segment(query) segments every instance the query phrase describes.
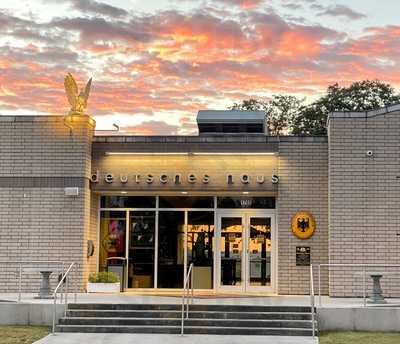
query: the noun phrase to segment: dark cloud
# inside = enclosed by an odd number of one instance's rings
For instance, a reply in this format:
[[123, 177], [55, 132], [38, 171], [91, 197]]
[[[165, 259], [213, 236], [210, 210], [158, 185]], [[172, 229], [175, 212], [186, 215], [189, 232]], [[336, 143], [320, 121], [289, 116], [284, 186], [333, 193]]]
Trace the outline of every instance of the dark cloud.
[[44, 0], [47, 1], [51, 1], [55, 3], [65, 2], [70, 4], [72, 8], [81, 12], [84, 14], [98, 15], [102, 15], [111, 17], [116, 18], [123, 17], [128, 15], [127, 11], [121, 8], [109, 5], [99, 1], [91, 0]]
[[291, 10], [298, 10], [303, 8], [303, 6], [300, 2], [296, 1], [286, 1], [282, 3], [282, 6]]
[[109, 19], [95, 17], [91, 18], [83, 17], [79, 17], [75, 18], [56, 18], [48, 25], [51, 27], [55, 27], [71, 31], [76, 31], [80, 33], [80, 39], [83, 44], [90, 44], [97, 40], [104, 41], [111, 41], [120, 40], [132, 43], [149, 41], [153, 36], [151, 33], [143, 31], [140, 20], [136, 21], [134, 20], [129, 23], [121, 21], [117, 21]]
[[318, 14], [320, 15], [325, 15], [337, 17], [345, 17], [347, 18], [356, 20], [357, 19], [361, 19], [366, 17], [366, 15], [362, 13], [354, 11], [354, 10], [344, 5], [336, 5], [325, 9]]
[[41, 24], [37, 24], [36, 22], [29, 20], [22, 19], [0, 10], [0, 36], [5, 37], [7, 36], [10, 37], [50, 44], [54, 44], [57, 39], [64, 40], [60, 37], [57, 37], [57, 33], [51, 33], [51, 28], [46, 28], [46, 26]]
[[325, 7], [319, 4], [314, 3], [310, 5], [310, 8], [313, 9], [320, 11], [322, 11], [326, 8]]

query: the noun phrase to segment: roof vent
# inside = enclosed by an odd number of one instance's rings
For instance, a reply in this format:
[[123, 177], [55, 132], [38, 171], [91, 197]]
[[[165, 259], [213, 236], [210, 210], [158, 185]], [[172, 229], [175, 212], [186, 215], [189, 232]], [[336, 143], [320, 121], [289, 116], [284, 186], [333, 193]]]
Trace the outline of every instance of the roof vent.
[[199, 110], [197, 117], [197, 122], [200, 135], [205, 134], [266, 134], [266, 114], [262, 111], [248, 111], [226, 110]]

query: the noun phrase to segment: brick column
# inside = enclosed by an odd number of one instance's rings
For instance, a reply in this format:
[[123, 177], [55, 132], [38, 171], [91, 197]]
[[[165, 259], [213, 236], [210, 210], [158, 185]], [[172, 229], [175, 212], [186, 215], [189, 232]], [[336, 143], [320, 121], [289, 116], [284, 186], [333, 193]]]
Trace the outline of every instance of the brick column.
[[[328, 263], [328, 149], [326, 137], [282, 137], [279, 147], [279, 186], [277, 207], [278, 239], [278, 294], [309, 294], [309, 287], [310, 275], [308, 266], [296, 266], [296, 246], [309, 246], [311, 250], [311, 264]], [[291, 231], [291, 218], [299, 211], [307, 211], [313, 214], [316, 221], [316, 231], [310, 239], [302, 240], [295, 237]], [[328, 280], [326, 271], [322, 275], [322, 293], [326, 294], [328, 289]]]
[[[12, 261], [17, 260], [52, 260], [79, 263], [79, 273], [74, 275], [74, 281], [82, 289], [85, 284], [87, 274], [94, 258], [87, 259], [86, 252], [87, 241], [90, 231], [90, 211], [91, 195], [89, 187], [89, 179], [91, 168], [91, 147], [95, 123], [88, 115], [71, 117], [67, 127], [62, 116], [0, 116], [0, 260]], [[0, 266], [0, 290], [15, 291], [17, 286], [13, 269]], [[38, 273], [25, 273], [24, 278], [25, 290], [33, 291], [39, 278]], [[79, 195], [70, 197], [65, 194], [65, 187], [79, 187]], [[52, 280], [54, 288], [56, 275]]]

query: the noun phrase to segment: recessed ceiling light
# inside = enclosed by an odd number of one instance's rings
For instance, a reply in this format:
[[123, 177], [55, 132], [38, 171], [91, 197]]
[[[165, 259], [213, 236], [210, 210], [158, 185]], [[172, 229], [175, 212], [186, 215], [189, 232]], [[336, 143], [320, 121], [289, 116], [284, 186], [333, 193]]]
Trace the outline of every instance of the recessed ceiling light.
[[181, 194], [188, 194], [188, 192], [184, 191], [182, 191]]
[[123, 155], [149, 156], [159, 156], [170, 155], [174, 156], [179, 155], [188, 156], [196, 155], [216, 156], [214, 155], [229, 156], [274, 156], [279, 154], [276, 152], [131, 152], [127, 151], [123, 152], [113, 151], [111, 152], [107, 150], [104, 154], [107, 156], [118, 155], [122, 156]]
[[127, 194], [127, 192], [125, 191], [121, 191], [121, 194]]

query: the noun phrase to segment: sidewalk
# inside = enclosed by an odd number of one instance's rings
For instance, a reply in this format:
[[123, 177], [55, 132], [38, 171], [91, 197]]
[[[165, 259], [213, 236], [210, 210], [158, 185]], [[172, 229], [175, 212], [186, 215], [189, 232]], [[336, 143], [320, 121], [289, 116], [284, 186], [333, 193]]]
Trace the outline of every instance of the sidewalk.
[[180, 335], [152, 334], [92, 334], [70, 333], [58, 333], [55, 335], [49, 335], [33, 344], [81, 344], [85, 343], [100, 344], [130, 344], [134, 343], [147, 344], [245, 344], [297, 344], [317, 344], [318, 340], [311, 337], [281, 336], [232, 336], [210, 335], [186, 335], [182, 337]]

